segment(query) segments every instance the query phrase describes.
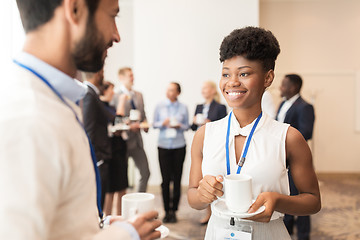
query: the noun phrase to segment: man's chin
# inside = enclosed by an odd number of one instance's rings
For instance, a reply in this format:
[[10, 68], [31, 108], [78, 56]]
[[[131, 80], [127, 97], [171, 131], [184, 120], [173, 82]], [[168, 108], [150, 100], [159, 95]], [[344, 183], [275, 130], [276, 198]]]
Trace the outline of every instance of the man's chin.
[[104, 64], [104, 63], [103, 59], [102, 61], [89, 63], [88, 64], [84, 63], [79, 65], [77, 65], [77, 69], [81, 71], [88, 72], [92, 72], [94, 73], [99, 71], [103, 68]]

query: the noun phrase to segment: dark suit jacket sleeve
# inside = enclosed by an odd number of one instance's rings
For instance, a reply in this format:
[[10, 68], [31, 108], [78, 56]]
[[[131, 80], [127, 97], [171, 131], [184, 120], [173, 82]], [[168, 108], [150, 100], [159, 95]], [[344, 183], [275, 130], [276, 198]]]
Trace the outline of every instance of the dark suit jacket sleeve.
[[314, 122], [315, 118], [314, 109], [312, 105], [308, 104], [304, 105], [303, 105], [301, 110], [300, 113], [299, 115], [298, 113], [298, 123], [299, 125], [298, 129], [300, 133], [304, 136], [305, 140], [308, 140], [312, 138]]
[[100, 101], [95, 93], [90, 90], [85, 96], [83, 102], [83, 117], [84, 127], [89, 137], [94, 148], [96, 157], [98, 161], [102, 159], [102, 160], [106, 160], [111, 159], [111, 143], [107, 133], [107, 125], [109, 121], [108, 117], [113, 116], [109, 110], [107, 110], [103, 102]]
[[[195, 114], [202, 113], [202, 105], [200, 104], [196, 106], [196, 109], [194, 115], [195, 116], [197, 115]], [[195, 123], [191, 123], [193, 124], [189, 127], [194, 131], [196, 131], [198, 129], [198, 125], [195, 124]]]
[[84, 127], [88, 135], [91, 140], [95, 139], [96, 131], [96, 117], [98, 114], [96, 106], [96, 99], [92, 96], [90, 92], [88, 92], [85, 96], [83, 100], [83, 117]]
[[220, 103], [219, 110], [219, 116], [218, 114], [219, 118], [220, 119], [224, 118], [227, 114], [227, 110], [225, 105], [221, 104]]

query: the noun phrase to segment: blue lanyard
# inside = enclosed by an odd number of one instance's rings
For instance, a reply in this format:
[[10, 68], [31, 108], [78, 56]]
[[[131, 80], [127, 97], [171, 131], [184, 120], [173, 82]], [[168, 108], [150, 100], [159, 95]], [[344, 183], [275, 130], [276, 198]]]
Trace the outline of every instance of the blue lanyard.
[[88, 139], [89, 144], [91, 152], [91, 155], [94, 167], [96, 177], [97, 195], [97, 203], [98, 211], [100, 219], [104, 218], [103, 217], [103, 214], [101, 206], [101, 181], [99, 171], [97, 165], [96, 157], [94, 149], [82, 123], [79, 119], [76, 113], [73, 108], [69, 105], [58, 91], [41, 75], [34, 70], [27, 66], [15, 60], [13, 60], [14, 63], [25, 69], [26, 69], [31, 72], [44, 82], [60, 99], [67, 107], [69, 107], [74, 114], [78, 122], [83, 129]]
[[[238, 165], [237, 174], [239, 174], [243, 165], [245, 161], [250, 143], [254, 132], [262, 116], [262, 111], [259, 116], [257, 118], [251, 130], [246, 142], [244, 151], [243, 152], [241, 159], [239, 161]], [[230, 171], [230, 166], [229, 147], [229, 142], [230, 128], [231, 122], [232, 112], [230, 112], [228, 120], [227, 134], [226, 137], [226, 147], [225, 145], [226, 151], [226, 156], [227, 170], [227, 174], [228, 176], [231, 172]]]

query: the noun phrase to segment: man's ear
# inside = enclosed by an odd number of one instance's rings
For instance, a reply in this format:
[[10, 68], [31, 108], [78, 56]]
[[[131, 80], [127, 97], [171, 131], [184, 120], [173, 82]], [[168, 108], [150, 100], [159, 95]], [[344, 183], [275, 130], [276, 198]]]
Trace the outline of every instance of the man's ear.
[[69, 22], [74, 24], [78, 24], [83, 14], [86, 7], [84, 4], [84, 1], [80, 0], [64, 0], [63, 5], [64, 3], [65, 15], [66, 17]]
[[275, 75], [273, 70], [272, 69], [268, 71], [265, 76], [264, 87], [267, 88], [270, 86], [271, 86], [272, 82], [273, 82], [274, 78]]

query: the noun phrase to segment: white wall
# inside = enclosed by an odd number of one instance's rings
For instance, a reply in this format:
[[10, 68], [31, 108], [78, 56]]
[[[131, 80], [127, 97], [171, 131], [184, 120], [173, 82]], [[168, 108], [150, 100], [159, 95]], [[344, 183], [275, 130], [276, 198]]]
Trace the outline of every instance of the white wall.
[[119, 0], [120, 11], [116, 20], [118, 29], [120, 36], [120, 43], [117, 44], [115, 43], [112, 48], [109, 49], [104, 68], [105, 79], [113, 82], [118, 86], [117, 73], [119, 68], [126, 66], [134, 66], [134, 33], [134, 17], [133, 0]]
[[[180, 96], [179, 100], [188, 106], [191, 121], [196, 104], [203, 102], [200, 92], [202, 83], [210, 79], [217, 82], [220, 77], [221, 66], [219, 60], [219, 49], [222, 39], [234, 29], [249, 25], [257, 26], [259, 15], [259, 2], [255, 0], [228, 0], [224, 1], [212, 0], [135, 0], [133, 1], [120, 1], [121, 16], [128, 17], [124, 19], [120, 16], [120, 33], [123, 41], [110, 51], [105, 70], [105, 75], [108, 79], [116, 81], [116, 70], [124, 65], [133, 67], [135, 76], [135, 88], [143, 93], [145, 102], [148, 119], [152, 122], [154, 108], [159, 101], [165, 98], [165, 90], [169, 81], [178, 81], [181, 85], [184, 91]], [[151, 171], [150, 185], [160, 185], [161, 179], [157, 154], [157, 140], [158, 134], [157, 130], [150, 130], [149, 134], [144, 134], [145, 149], [149, 159]], [[193, 133], [189, 130], [186, 134], [187, 146], [187, 154], [184, 167], [182, 184], [187, 185], [190, 166], [190, 149]], [[122, 21], [128, 22], [129, 26], [122, 25]], [[130, 11], [133, 10], [133, 15], [123, 11]], [[134, 41], [125, 41], [126, 38]], [[130, 55], [133, 49], [134, 56]], [[131, 17], [133, 17], [133, 23], [131, 23]]]
[[1, 1], [0, 16], [0, 28], [3, 34], [0, 38], [0, 66], [4, 67], [5, 65], [9, 63], [14, 56], [21, 50], [23, 43], [25, 39], [25, 35], [22, 27], [19, 14], [16, 5], [16, 1], [9, 0]]

